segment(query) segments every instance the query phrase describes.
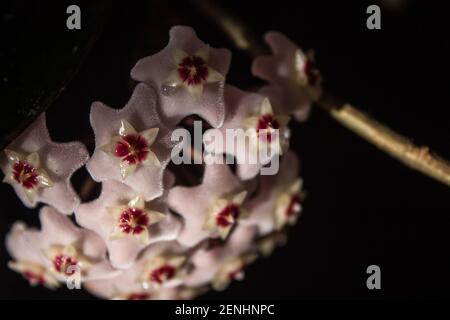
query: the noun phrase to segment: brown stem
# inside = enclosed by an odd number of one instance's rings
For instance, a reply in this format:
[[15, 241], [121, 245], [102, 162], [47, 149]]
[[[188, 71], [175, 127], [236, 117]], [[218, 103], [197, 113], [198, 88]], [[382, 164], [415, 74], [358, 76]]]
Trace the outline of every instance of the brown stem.
[[[417, 146], [412, 143], [412, 140], [402, 136], [394, 131], [348, 103], [338, 103], [337, 100], [325, 92], [323, 96], [317, 103], [322, 109], [329, 113], [331, 117], [353, 132], [380, 149], [409, 167], [449, 186], [450, 186], [450, 162], [435, 154], [430, 152], [428, 147], [424, 146]], [[224, 31], [234, 43], [237, 48], [248, 51], [254, 57], [265, 53], [264, 46], [261, 42], [260, 38], [252, 34], [250, 28], [230, 12], [221, 7], [216, 1], [208, 0], [192, 0], [198, 8]]]

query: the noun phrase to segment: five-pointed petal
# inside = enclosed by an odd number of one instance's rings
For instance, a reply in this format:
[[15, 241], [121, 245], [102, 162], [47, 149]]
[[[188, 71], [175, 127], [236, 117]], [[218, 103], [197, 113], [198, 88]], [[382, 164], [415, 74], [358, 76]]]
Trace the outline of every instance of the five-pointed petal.
[[43, 207], [40, 212], [41, 230], [26, 227], [23, 223], [16, 223], [6, 238], [6, 245], [8, 250], [14, 261], [9, 264], [12, 269], [19, 272], [33, 284], [41, 284], [51, 287], [56, 287], [58, 282], [66, 281], [67, 277], [79, 271], [82, 281], [92, 279], [101, 279], [113, 276], [117, 273], [111, 266], [106, 258], [106, 248], [102, 240], [93, 232], [81, 229], [75, 226], [70, 219], [50, 207]]
[[311, 52], [305, 55], [298, 46], [285, 36], [278, 32], [268, 32], [265, 37], [266, 41], [272, 49], [273, 55], [257, 57], [254, 61], [252, 67], [252, 73], [257, 76], [269, 82], [271, 84], [263, 89], [264, 94], [268, 95], [271, 100], [277, 101], [280, 107], [288, 114], [294, 113], [295, 118], [300, 121], [304, 121], [309, 114], [311, 103], [319, 98], [322, 92], [321, 83], [321, 77], [319, 72], [314, 65], [314, 54]]
[[247, 191], [251, 186], [244, 186], [234, 175], [227, 164], [213, 163], [206, 165], [203, 180], [201, 184], [194, 187], [176, 186], [170, 190], [168, 198], [169, 207], [184, 217], [184, 225], [177, 240], [184, 245], [190, 247], [194, 246], [204, 239], [220, 237], [224, 238], [244, 213], [242, 209], [242, 204], [246, 196]]
[[170, 37], [169, 44], [161, 51], [151, 56], [143, 58], [137, 62], [131, 73], [133, 79], [149, 84], [157, 90], [161, 104], [161, 112], [172, 124], [176, 124], [185, 117], [195, 114], [203, 118], [214, 127], [220, 127], [225, 119], [223, 95], [224, 79], [229, 68], [231, 57], [231, 53], [226, 49], [217, 49], [211, 48], [199, 40], [193, 29], [185, 26], [175, 26], [170, 31]]
[[238, 225], [229, 238], [225, 243], [209, 248], [200, 248], [195, 252], [191, 258], [191, 262], [193, 265], [193, 271], [186, 277], [185, 282], [186, 285], [195, 287], [204, 285], [212, 282], [214, 288], [218, 290], [224, 289], [231, 280], [238, 279], [243, 275], [242, 271], [244, 266], [254, 260], [255, 256], [253, 253], [253, 243], [256, 233], [256, 228]]
[[4, 181], [12, 185], [18, 196], [26, 206], [31, 208], [36, 206], [39, 201], [51, 205], [64, 214], [71, 214], [80, 202], [79, 198], [71, 185], [70, 179], [73, 173], [87, 162], [89, 157], [85, 146], [80, 142], [58, 143], [52, 141], [46, 126], [45, 113], [44, 113], [6, 148], [0, 159], [0, 166], [5, 175]]
[[[77, 221], [81, 226], [96, 232], [104, 239], [109, 252], [109, 257], [113, 266], [117, 268], [129, 268], [143, 248], [154, 242], [175, 240], [181, 228], [181, 223], [178, 218], [168, 212], [166, 201], [166, 194], [162, 197], [146, 203], [138, 193], [124, 184], [116, 181], [105, 181], [99, 198], [89, 203], [81, 204], [75, 213]], [[164, 187], [167, 191], [173, 183], [174, 177], [166, 170]]]
[[289, 118], [283, 115], [278, 114], [277, 110], [273, 111], [270, 101], [264, 96], [259, 94], [242, 91], [233, 86], [227, 85], [225, 89], [226, 108], [227, 114], [224, 124], [220, 129], [211, 129], [206, 132], [203, 139], [205, 146], [205, 151], [212, 154], [227, 154], [235, 157], [237, 165], [237, 174], [241, 179], [246, 180], [253, 178], [260, 172], [262, 166], [270, 163], [273, 158], [278, 156], [288, 148], [288, 141], [287, 137], [289, 133], [287, 126]]
[[122, 109], [117, 110], [109, 108], [101, 103], [94, 103], [91, 109], [91, 124], [94, 130], [96, 147], [95, 152], [86, 167], [94, 180], [99, 181], [115, 180], [124, 183], [142, 195], [146, 202], [162, 195], [163, 191], [163, 171], [170, 159], [170, 152], [174, 145], [170, 138], [171, 131], [165, 126], [156, 109], [157, 100], [153, 89], [144, 84], [138, 84], [135, 89], [131, 98], [127, 105]]
[[279, 173], [273, 176], [260, 176], [260, 188], [257, 195], [247, 203], [246, 208], [248, 212], [247, 218], [242, 220], [241, 223], [247, 225], [253, 225], [257, 226], [259, 235], [266, 235], [275, 230], [280, 230], [287, 224], [291, 225], [295, 223], [301, 210], [301, 204], [300, 206], [302, 181], [298, 176], [299, 166], [298, 159], [294, 153], [290, 152], [283, 156]]
[[[159, 299], [170, 298], [172, 291], [167, 290], [179, 286], [184, 282], [183, 278], [184, 274], [184, 257], [182, 264], [178, 264], [181, 260], [181, 257], [185, 256], [185, 249], [174, 241], [165, 241], [149, 245], [142, 253], [136, 261], [127, 269], [122, 270], [114, 278], [89, 281], [84, 282], [84, 287], [92, 293], [102, 298], [111, 299], [123, 298], [123, 294], [138, 293], [142, 294], [145, 293], [149, 295], [148, 299]], [[178, 257], [180, 261], [177, 261], [177, 270], [170, 279], [165, 278], [166, 282], [153, 285], [149, 282], [151, 279], [153, 269], [151, 267], [153, 262], [161, 261], [161, 257]], [[159, 279], [163, 279], [161, 273]]]

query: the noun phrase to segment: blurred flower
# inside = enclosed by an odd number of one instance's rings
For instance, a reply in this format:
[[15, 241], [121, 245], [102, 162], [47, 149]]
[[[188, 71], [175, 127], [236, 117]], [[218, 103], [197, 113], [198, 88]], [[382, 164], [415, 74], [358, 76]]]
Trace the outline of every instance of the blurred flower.
[[244, 280], [245, 275], [244, 268], [256, 260], [257, 256], [256, 254], [248, 253], [237, 257], [231, 260], [226, 262], [219, 270], [212, 281], [212, 287], [218, 291], [222, 291], [226, 289], [230, 283], [234, 280], [240, 281]]
[[[253, 178], [258, 174], [262, 166], [270, 162], [274, 157], [278, 157], [288, 146], [288, 141], [286, 137], [288, 133], [287, 125], [289, 117], [279, 114], [277, 110], [273, 110], [270, 101], [265, 97], [256, 93], [245, 92], [228, 84], [225, 88], [226, 112], [227, 116], [222, 127], [218, 129], [211, 129], [205, 132], [204, 137], [205, 151], [212, 154], [226, 154], [236, 157], [237, 169], [237, 174], [241, 179], [246, 180]], [[215, 137], [224, 137], [225, 141], [220, 140]], [[227, 132], [232, 134], [227, 136]], [[262, 148], [265, 152], [260, 152]]]
[[258, 250], [264, 258], [270, 256], [277, 246], [281, 246], [287, 243], [287, 234], [286, 229], [283, 229], [279, 231], [277, 230], [272, 232], [258, 239], [256, 243]]
[[301, 204], [300, 206], [302, 181], [298, 175], [299, 162], [294, 153], [290, 152], [283, 156], [281, 164], [279, 174], [270, 176], [268, 175], [260, 177], [260, 187], [257, 195], [247, 203], [246, 208], [249, 211], [248, 218], [242, 220], [243, 224], [257, 226], [259, 235], [265, 235], [275, 230], [280, 230], [288, 224], [291, 225], [295, 223], [301, 210]]
[[182, 267], [186, 261], [186, 257], [179, 255], [161, 255], [152, 258], [145, 263], [144, 267], [139, 279], [142, 284], [144, 288], [148, 288], [159, 289], [160, 286], [171, 282], [179, 278], [182, 273]]
[[193, 271], [186, 277], [185, 284], [196, 287], [211, 283], [216, 290], [223, 290], [233, 280], [242, 280], [244, 273], [244, 267], [253, 261], [256, 257], [253, 251], [253, 242], [257, 230], [253, 227], [249, 227], [238, 225], [225, 243], [205, 249], [200, 248], [192, 256], [191, 261], [193, 265]]
[[143, 298], [154, 299], [163, 298], [174, 292], [167, 292], [168, 289], [183, 285], [185, 273], [185, 249], [177, 243], [172, 241], [167, 242], [159, 242], [148, 246], [136, 261], [130, 268], [122, 270], [114, 278], [88, 281], [84, 285], [87, 290], [100, 297], [108, 299], [121, 299], [137, 297], [138, 294]]
[[64, 281], [76, 272], [80, 272], [81, 280], [98, 279], [114, 276], [116, 271], [111, 267], [106, 257], [106, 248], [102, 240], [93, 232], [77, 228], [70, 219], [50, 207], [43, 207], [40, 212], [40, 219], [42, 227], [40, 231], [32, 228], [28, 228], [22, 223], [16, 223], [6, 238], [6, 246], [14, 261], [9, 264], [12, 269], [20, 273], [34, 285], [39, 284], [53, 288], [58, 286], [58, 281]]
[[254, 61], [252, 67], [252, 73], [260, 78], [269, 82], [269, 86], [264, 87], [260, 92], [266, 94], [271, 100], [282, 108], [285, 114], [289, 114], [294, 113], [294, 117], [299, 121], [305, 121], [310, 111], [312, 101], [318, 100], [322, 93], [321, 82], [321, 77], [319, 72], [315, 65], [314, 53], [311, 50], [306, 56], [299, 47], [284, 35], [278, 32], [268, 32], [264, 38], [272, 50], [273, 55], [257, 57]]

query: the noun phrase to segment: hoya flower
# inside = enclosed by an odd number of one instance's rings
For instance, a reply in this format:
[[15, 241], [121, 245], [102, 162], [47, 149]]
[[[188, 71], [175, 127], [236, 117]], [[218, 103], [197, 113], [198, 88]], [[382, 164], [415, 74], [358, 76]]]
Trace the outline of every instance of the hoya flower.
[[80, 201], [70, 182], [70, 178], [75, 171], [86, 163], [89, 157], [85, 146], [80, 142], [60, 143], [52, 142], [46, 125], [45, 112], [5, 149], [0, 159], [0, 166], [5, 175], [4, 182], [11, 184], [19, 197], [26, 206], [31, 208], [36, 206], [39, 201], [53, 206], [65, 214], [71, 214], [78, 205]]
[[187, 116], [195, 114], [203, 118], [215, 127], [220, 127], [224, 119], [224, 111], [223, 90], [225, 77], [230, 65], [231, 53], [226, 49], [214, 49], [199, 40], [195, 32], [192, 28], [184, 26], [175, 26], [170, 31], [170, 39], [168, 45], [161, 51], [151, 56], [140, 59], [130, 73], [132, 78], [138, 81], [147, 83], [157, 90], [160, 97], [161, 111], [172, 123], [177, 123]]
[[6, 246], [14, 261], [9, 263], [10, 268], [20, 273], [33, 285], [41, 284], [51, 288], [57, 287], [61, 281], [65, 281], [71, 276], [78, 273], [82, 281], [89, 279], [99, 279], [113, 276], [116, 271], [112, 268], [106, 258], [106, 249], [102, 240], [93, 232], [77, 228], [70, 219], [50, 207], [43, 207], [40, 212], [40, 218], [42, 229], [39, 231], [32, 228], [28, 228], [22, 223], [16, 223], [6, 238]]
[[284, 109], [286, 114], [293, 113], [296, 119], [300, 121], [305, 121], [309, 113], [312, 102], [318, 100], [322, 93], [321, 82], [321, 76], [318, 70], [315, 66], [314, 53], [311, 51], [306, 54], [294, 43], [284, 35], [278, 32], [268, 32], [264, 38], [272, 50], [273, 55], [257, 57], [254, 61], [252, 67], [252, 73], [270, 83], [268, 87], [264, 88], [265, 93], [275, 100], [279, 100], [280, 106]]
[[186, 263], [186, 257], [182, 255], [161, 255], [152, 258], [148, 260], [145, 264], [142, 272], [139, 279], [142, 284], [145, 288], [151, 288], [158, 289], [162, 285], [167, 284], [174, 281], [178, 279], [183, 272], [182, 266]]
[[156, 243], [149, 246], [142, 253], [133, 265], [127, 269], [121, 270], [119, 274], [112, 278], [89, 281], [85, 282], [85, 288], [92, 293], [100, 297], [108, 299], [137, 299], [138, 297], [142, 299], [154, 299], [163, 298], [169, 294], [168, 289], [176, 287], [183, 283], [186, 272], [186, 261], [187, 257], [182, 247], [174, 241]]
[[294, 153], [290, 152], [283, 157], [279, 173], [275, 175], [260, 176], [260, 190], [256, 197], [250, 200], [246, 207], [249, 213], [248, 218], [241, 222], [247, 225], [257, 225], [259, 235], [266, 235], [275, 230], [280, 230], [287, 225], [291, 225], [295, 224], [301, 210], [300, 202], [302, 197], [302, 180], [298, 177], [299, 165], [297, 157]]
[[249, 186], [246, 188], [233, 174], [227, 164], [213, 163], [206, 165], [203, 180], [200, 185], [193, 187], [177, 186], [170, 190], [168, 198], [169, 207], [181, 215], [184, 219], [184, 225], [177, 240], [184, 245], [190, 247], [194, 246], [204, 239], [211, 238], [220, 238], [225, 239], [241, 217], [246, 215], [243, 209], [243, 204], [246, 198]]
[[[146, 203], [141, 195], [126, 185], [116, 181], [110, 180], [103, 183], [100, 197], [89, 203], [81, 204], [75, 213], [77, 221], [81, 226], [96, 232], [104, 239], [107, 247], [112, 265], [117, 268], [129, 268], [143, 248], [154, 242], [174, 240], [177, 236], [181, 227], [179, 219], [169, 212], [166, 203], [166, 194], [162, 197]], [[172, 186], [174, 177], [166, 170], [163, 189], [167, 190]]]
[[255, 260], [256, 256], [253, 252], [253, 241], [257, 231], [254, 227], [238, 226], [231, 235], [228, 241], [222, 244], [214, 246], [208, 249], [200, 248], [194, 253], [191, 259], [193, 266], [193, 271], [186, 277], [185, 284], [189, 286], [197, 287], [211, 283], [214, 289], [219, 290], [225, 289], [232, 280], [242, 280], [244, 276], [244, 270], [245, 266]]
[[230, 155], [235, 156], [237, 164], [237, 174], [241, 179], [246, 180], [253, 178], [258, 174], [262, 166], [267, 164], [275, 157], [277, 157], [287, 149], [289, 132], [287, 126], [289, 118], [273, 108], [270, 101], [264, 96], [259, 94], [242, 91], [235, 87], [228, 85], [225, 88], [226, 112], [227, 116], [222, 127], [218, 129], [211, 129], [206, 132], [204, 136], [205, 151], [212, 154], [220, 154], [224, 153]]
[[113, 180], [122, 182], [141, 194], [146, 202], [162, 195], [163, 191], [163, 171], [170, 159], [170, 152], [173, 144], [170, 140], [170, 131], [163, 123], [156, 109], [157, 100], [153, 89], [144, 84], [137, 84], [129, 103], [122, 109], [114, 110], [99, 102], [94, 103], [91, 109], [90, 119], [95, 135], [96, 150], [88, 163], [87, 168], [94, 180], [99, 181]]

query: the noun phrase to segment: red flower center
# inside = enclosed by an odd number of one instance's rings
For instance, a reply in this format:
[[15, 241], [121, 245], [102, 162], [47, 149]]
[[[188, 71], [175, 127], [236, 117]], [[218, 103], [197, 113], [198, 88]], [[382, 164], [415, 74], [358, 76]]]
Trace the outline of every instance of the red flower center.
[[217, 215], [216, 220], [217, 225], [224, 228], [228, 227], [232, 224], [232, 220], [237, 218], [239, 215], [239, 206], [235, 204], [229, 204]]
[[25, 270], [22, 274], [24, 278], [28, 280], [31, 285], [45, 285], [46, 282], [45, 279], [42, 274], [38, 274], [31, 271]]
[[120, 229], [123, 233], [130, 234], [139, 234], [145, 230], [149, 223], [149, 218], [146, 212], [140, 209], [134, 208], [128, 208], [127, 210], [123, 211], [119, 217], [118, 221], [118, 225]]
[[305, 63], [304, 69], [308, 82], [311, 86], [315, 86], [317, 84], [318, 80], [318, 74], [314, 61], [310, 60], [312, 59], [307, 59]]
[[292, 196], [288, 205], [286, 209], [286, 216], [290, 217], [297, 213], [298, 210], [297, 209], [299, 205], [300, 201], [300, 200], [299, 196]]
[[205, 61], [201, 57], [195, 56], [186, 57], [179, 63], [177, 71], [182, 81], [188, 85], [196, 85], [200, 84], [205, 81], [208, 75], [208, 68]]
[[58, 254], [53, 260], [53, 264], [54, 268], [57, 272], [62, 273], [68, 276], [72, 275], [76, 272], [76, 268], [68, 268], [71, 266], [76, 266], [78, 265], [78, 261], [74, 258], [63, 254]]
[[271, 129], [279, 129], [279, 125], [278, 121], [274, 118], [273, 114], [266, 114], [261, 116], [258, 120], [258, 122], [256, 130], [258, 134], [258, 136], [268, 142], [271, 142], [273, 137], [273, 132], [272, 134]]
[[122, 162], [124, 162], [130, 165], [138, 164], [144, 161], [147, 157], [149, 151], [149, 147], [147, 141], [141, 135], [137, 134], [128, 134], [123, 137], [116, 143], [115, 150], [115, 156], [122, 158]]
[[160, 267], [151, 271], [149, 277], [151, 281], [160, 284], [168, 280], [172, 279], [175, 275], [176, 271], [175, 267], [174, 267], [170, 265], [164, 265]]
[[146, 300], [150, 298], [150, 294], [146, 293], [131, 293], [125, 298], [128, 300]]
[[31, 189], [36, 188], [39, 182], [38, 178], [39, 174], [39, 171], [26, 161], [19, 161], [13, 164], [12, 176], [15, 181], [27, 189]]

